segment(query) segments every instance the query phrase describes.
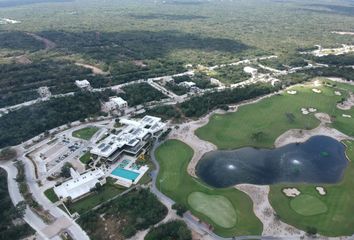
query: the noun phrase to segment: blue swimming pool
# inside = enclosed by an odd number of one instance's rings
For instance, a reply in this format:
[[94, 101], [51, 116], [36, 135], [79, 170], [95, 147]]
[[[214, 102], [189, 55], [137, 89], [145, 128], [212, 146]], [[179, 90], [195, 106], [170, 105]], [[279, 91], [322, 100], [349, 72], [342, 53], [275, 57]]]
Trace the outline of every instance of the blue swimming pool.
[[134, 181], [139, 175], [140, 174], [129, 170], [128, 170], [118, 167], [114, 169], [111, 174], [115, 176], [116, 176], [130, 180]]

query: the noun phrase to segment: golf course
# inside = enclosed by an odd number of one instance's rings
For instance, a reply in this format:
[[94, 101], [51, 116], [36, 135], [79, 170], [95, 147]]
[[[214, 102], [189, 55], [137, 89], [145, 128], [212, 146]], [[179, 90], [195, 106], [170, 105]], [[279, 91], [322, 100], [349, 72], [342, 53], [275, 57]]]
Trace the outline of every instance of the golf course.
[[[286, 92], [267, 98], [259, 102], [239, 107], [238, 111], [221, 115], [217, 114], [212, 115], [208, 124], [196, 130], [196, 134], [200, 139], [208, 141], [216, 145], [220, 149], [236, 149], [242, 147], [249, 146], [267, 148], [274, 147], [274, 142], [278, 136], [290, 129], [312, 129], [318, 126], [320, 122], [312, 113], [305, 115], [301, 113], [301, 108], [314, 108], [319, 112], [328, 113], [332, 118], [332, 126], [342, 132], [349, 135], [354, 135], [354, 118], [345, 118], [342, 114], [352, 115], [354, 117], [354, 107], [350, 110], [341, 110], [336, 107], [337, 102], [348, 96], [348, 90], [354, 91], [354, 87], [346, 84], [335, 84], [335, 87], [323, 85], [315, 87], [312, 83], [306, 84], [308, 85], [292, 87], [291, 90], [296, 91], [296, 95], [291, 95]], [[314, 88], [319, 89], [321, 93], [312, 92]], [[339, 91], [341, 95], [335, 95], [335, 91]]]
[[187, 172], [187, 166], [193, 155], [193, 150], [186, 144], [178, 140], [168, 140], [158, 147], [155, 153], [158, 162], [160, 166], [160, 170], [157, 180], [157, 186], [159, 190], [172, 199], [188, 208], [196, 217], [209, 224], [213, 227], [213, 231], [217, 234], [224, 237], [230, 237], [238, 235], [260, 235], [262, 232], [262, 224], [259, 219], [255, 216], [253, 212], [251, 199], [244, 193], [233, 188], [219, 189], [215, 189], [207, 186], [197, 179], [190, 176]]

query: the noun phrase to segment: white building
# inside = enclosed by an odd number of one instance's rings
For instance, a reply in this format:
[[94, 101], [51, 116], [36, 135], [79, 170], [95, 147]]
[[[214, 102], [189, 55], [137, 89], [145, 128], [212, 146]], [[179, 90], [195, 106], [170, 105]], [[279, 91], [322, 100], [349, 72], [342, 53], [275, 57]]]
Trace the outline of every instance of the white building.
[[196, 83], [189, 81], [185, 81], [178, 84], [178, 85], [188, 88], [190, 88], [196, 86]]
[[257, 69], [250, 67], [246, 66], [248, 67], [244, 67], [244, 72], [254, 75], [256, 75], [258, 71]]
[[147, 115], [139, 121], [132, 120], [126, 119], [121, 119], [120, 122], [122, 124], [127, 125], [122, 131], [117, 134], [112, 134], [107, 137], [102, 141], [97, 144], [91, 151], [91, 153], [103, 157], [108, 158], [114, 153], [115, 157], [116, 156], [123, 152], [127, 152], [133, 154], [137, 154], [146, 144], [147, 140], [153, 136], [158, 137], [162, 132], [165, 126], [164, 122], [161, 122], [161, 118], [150, 116]]
[[97, 169], [92, 171], [87, 172], [81, 175], [73, 169], [71, 167], [70, 172], [72, 178], [58, 186], [54, 187], [54, 191], [59, 198], [64, 199], [70, 198], [74, 200], [83, 196], [90, 192], [99, 182], [102, 186], [106, 182], [104, 173], [101, 169]]
[[113, 96], [115, 97], [110, 97], [108, 102], [105, 103], [104, 106], [107, 111], [120, 110], [125, 109], [129, 106], [128, 105], [127, 101], [126, 101], [120, 97], [119, 97]]
[[83, 89], [87, 89], [91, 88], [90, 82], [89, 81], [85, 79], [86, 80], [76, 80], [75, 83], [76, 86]]

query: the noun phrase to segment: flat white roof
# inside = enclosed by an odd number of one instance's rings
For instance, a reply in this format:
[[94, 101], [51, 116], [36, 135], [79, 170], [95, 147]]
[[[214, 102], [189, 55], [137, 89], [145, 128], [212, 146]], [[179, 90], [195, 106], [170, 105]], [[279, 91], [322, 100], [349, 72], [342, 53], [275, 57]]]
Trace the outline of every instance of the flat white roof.
[[104, 157], [108, 157], [112, 154], [119, 148], [126, 146], [133, 147], [137, 145], [145, 136], [149, 134], [153, 134], [161, 130], [165, 127], [165, 124], [161, 122], [161, 118], [146, 115], [139, 121], [128, 119], [121, 119], [120, 123], [127, 125], [121, 132], [116, 135], [112, 134], [110, 135], [102, 141], [97, 144], [91, 151], [91, 153]]
[[110, 97], [110, 101], [111, 101], [117, 105], [120, 105], [127, 104], [127, 101], [126, 101], [120, 97]]
[[100, 169], [95, 169], [97, 170], [90, 171], [80, 175], [76, 172], [74, 175], [71, 169], [71, 171], [73, 178], [67, 181], [56, 187], [54, 187], [54, 191], [58, 197], [67, 198], [67, 197], [71, 197], [71, 199], [75, 199], [91, 191], [91, 189], [95, 187], [96, 183], [100, 182], [99, 179], [100, 178], [105, 176], [104, 172]]

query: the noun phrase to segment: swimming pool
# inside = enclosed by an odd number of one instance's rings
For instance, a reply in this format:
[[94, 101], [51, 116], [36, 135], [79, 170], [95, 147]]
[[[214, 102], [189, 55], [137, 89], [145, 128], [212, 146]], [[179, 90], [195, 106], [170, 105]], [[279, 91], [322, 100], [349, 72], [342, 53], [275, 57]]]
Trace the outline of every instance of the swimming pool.
[[111, 174], [115, 176], [116, 176], [130, 180], [134, 181], [140, 174], [135, 172], [118, 167], [114, 169]]

